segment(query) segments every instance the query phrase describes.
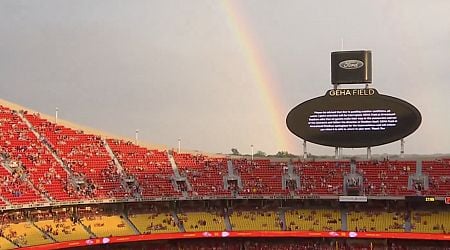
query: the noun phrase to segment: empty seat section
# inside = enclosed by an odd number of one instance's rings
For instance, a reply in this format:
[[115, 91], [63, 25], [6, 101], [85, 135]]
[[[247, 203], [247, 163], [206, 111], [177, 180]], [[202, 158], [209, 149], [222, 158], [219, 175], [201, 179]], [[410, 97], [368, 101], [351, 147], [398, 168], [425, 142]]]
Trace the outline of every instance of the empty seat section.
[[5, 238], [4, 237], [0, 237], [0, 250], [12, 249], [16, 248], [16, 246]]
[[294, 231], [336, 231], [341, 230], [341, 226], [340, 211], [331, 209], [294, 209], [292, 210], [288, 210], [285, 212], [286, 226], [287, 230]]
[[423, 161], [422, 166], [422, 171], [424, 174], [429, 176], [429, 190], [423, 193], [433, 195], [450, 196], [450, 160], [447, 160], [443, 160], [429, 161]]
[[235, 231], [261, 230], [262, 231], [272, 231], [281, 230], [281, 224], [280, 219], [276, 211], [261, 211], [257, 210], [255, 211], [234, 211], [230, 216], [230, 221], [232, 226], [232, 230]]
[[171, 214], [167, 212], [168, 213], [157, 213], [133, 214], [128, 216], [130, 220], [142, 234], [167, 233], [172, 233], [179, 232], [179, 228], [176, 224]]
[[201, 195], [219, 195], [230, 194], [229, 190], [224, 190], [223, 176], [227, 175], [227, 164], [226, 159], [220, 158], [209, 158], [202, 155], [194, 155], [186, 153], [178, 153], [174, 152], [173, 156], [181, 175], [186, 176], [192, 187], [194, 196]]
[[343, 193], [343, 180], [344, 174], [349, 173], [350, 169], [348, 163], [328, 161], [322, 162], [294, 162], [293, 164], [295, 173], [300, 176], [301, 188], [296, 192], [301, 195], [337, 195]]
[[134, 176], [139, 182], [143, 198], [144, 197], [161, 197], [172, 196], [176, 197], [181, 195], [181, 192], [175, 190], [172, 184], [171, 179], [174, 173], [168, 159], [167, 152], [156, 150], [150, 150], [146, 148], [138, 146], [130, 142], [119, 140], [108, 139], [107, 142], [110, 147], [126, 172]]
[[365, 195], [407, 195], [416, 193], [412, 190], [408, 190], [408, 177], [416, 172], [416, 161], [363, 161], [357, 163], [357, 168], [359, 172], [364, 178]]
[[404, 232], [405, 216], [404, 212], [398, 212], [378, 211], [351, 211], [347, 213], [348, 231], [356, 231], [379, 232]]
[[89, 239], [90, 237], [89, 233], [84, 229], [82, 225], [78, 223], [74, 223], [67, 219], [61, 219], [57, 220], [41, 220], [34, 223], [38, 226], [41, 230], [46, 232], [50, 235], [56, 240], [60, 242], [65, 241], [78, 240], [85, 239]]
[[282, 189], [282, 176], [284, 167], [286, 166], [285, 163], [273, 162], [269, 160], [256, 160], [252, 161], [244, 159], [239, 160], [233, 160], [233, 164], [235, 169], [241, 177], [243, 188], [240, 192], [240, 194], [245, 195], [259, 194], [260, 195], [273, 195], [287, 192]]
[[225, 231], [224, 217], [218, 213], [210, 212], [186, 212], [178, 214], [178, 218], [182, 221], [186, 232], [210, 231]]
[[411, 214], [411, 218], [412, 232], [417, 232], [440, 233], [446, 233], [450, 232], [450, 211], [437, 210], [433, 211], [413, 211]]
[[94, 216], [85, 217], [81, 219], [82, 223], [86, 226], [98, 237], [122, 236], [135, 234], [133, 230], [129, 226], [120, 216], [116, 215], [110, 215], [112, 216], [104, 215], [96, 215]]
[[35, 227], [29, 222], [21, 222], [19, 223], [11, 223], [3, 226], [3, 234], [17, 244], [21, 246], [29, 246], [47, 244], [54, 242]]

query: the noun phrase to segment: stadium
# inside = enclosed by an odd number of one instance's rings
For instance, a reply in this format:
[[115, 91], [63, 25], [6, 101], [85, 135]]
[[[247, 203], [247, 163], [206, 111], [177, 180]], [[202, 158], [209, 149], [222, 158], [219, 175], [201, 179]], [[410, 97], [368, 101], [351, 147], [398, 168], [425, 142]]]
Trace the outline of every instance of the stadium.
[[[18, 110], [2, 105], [0, 109], [1, 131], [1, 171], [2, 181], [1, 196], [2, 216], [1, 249], [20, 247], [36, 249], [52, 249], [82, 247], [105, 244], [120, 247], [125, 242], [137, 242], [135, 246], [147, 249], [295, 249], [305, 248], [332, 249], [387, 247], [402, 249], [407, 245], [448, 246], [450, 218], [448, 207], [450, 192], [450, 159], [414, 160], [328, 160], [318, 161], [298, 159], [283, 160], [241, 157], [219, 157], [142, 147], [132, 142], [88, 133], [78, 129], [64, 126], [22, 109]], [[422, 239], [426, 243], [408, 243], [408, 240]]]
[[[326, 0], [318, 2], [249, 0], [188, 1], [184, 0], [154, 1], [47, 1], [7, 1], [0, 1], [0, 185], [0, 249], [102, 249], [215, 250], [372, 249], [450, 249], [450, 140], [448, 108], [448, 68], [449, 62], [448, 2], [436, 0], [429, 4], [413, 0], [388, 1]], [[372, 50], [374, 75], [372, 84]]]

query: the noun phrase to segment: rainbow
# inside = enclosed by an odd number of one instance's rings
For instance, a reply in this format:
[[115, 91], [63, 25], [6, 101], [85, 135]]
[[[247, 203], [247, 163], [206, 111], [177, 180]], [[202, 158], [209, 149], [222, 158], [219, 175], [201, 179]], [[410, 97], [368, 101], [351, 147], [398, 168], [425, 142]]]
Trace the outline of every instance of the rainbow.
[[266, 64], [265, 59], [259, 45], [253, 37], [247, 24], [248, 23], [238, 5], [236, 1], [228, 0], [222, 0], [221, 2], [229, 24], [230, 28], [243, 52], [247, 64], [251, 74], [258, 86], [258, 89], [262, 98], [265, 102], [272, 125], [274, 135], [276, 142], [276, 151], [286, 151], [295, 152], [295, 147], [291, 139], [292, 138], [287, 129], [285, 123], [285, 116], [287, 115], [286, 106], [283, 102], [277, 87], [277, 83]]

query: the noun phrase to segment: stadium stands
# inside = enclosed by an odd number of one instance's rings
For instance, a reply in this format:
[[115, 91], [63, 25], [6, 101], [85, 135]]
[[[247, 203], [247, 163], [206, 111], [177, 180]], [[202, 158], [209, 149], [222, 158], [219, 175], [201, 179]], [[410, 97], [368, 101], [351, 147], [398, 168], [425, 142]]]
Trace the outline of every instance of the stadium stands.
[[[30, 114], [0, 106], [0, 203], [2, 218], [0, 240], [0, 249], [18, 246], [30, 246], [97, 237], [186, 232], [259, 230], [264, 231], [336, 231], [345, 230], [380, 232], [417, 232], [448, 233], [450, 222], [450, 214], [444, 207], [422, 208], [393, 207], [389, 209], [360, 209], [356, 207], [341, 207], [337, 205], [319, 208], [307, 205], [282, 206], [288, 199], [320, 199], [324, 195], [334, 203], [344, 191], [344, 177], [352, 171], [347, 161], [297, 161], [289, 162], [283, 159], [214, 158], [204, 155], [145, 148], [120, 139], [107, 139], [72, 128], [68, 128], [41, 118], [39, 114]], [[416, 167], [416, 161], [357, 161], [356, 173], [362, 176], [364, 195], [383, 204], [389, 200], [403, 200], [405, 195], [428, 194], [441, 199], [450, 195], [450, 159], [423, 161], [423, 167]], [[288, 167], [300, 180], [300, 186], [293, 191], [282, 187]], [[410, 187], [411, 175], [428, 177], [428, 188], [418, 191]], [[226, 189], [229, 172], [242, 181], [242, 187], [237, 188], [237, 195]], [[61, 206], [68, 209], [63, 212], [36, 212], [38, 208], [55, 208]], [[127, 202], [143, 202], [152, 201], [146, 208]], [[113, 203], [104, 207], [115, 209], [100, 209], [96, 203]], [[185, 187], [176, 182], [180, 179], [186, 180]], [[247, 205], [254, 199], [258, 205]], [[188, 207], [182, 206], [184, 202], [190, 202]], [[274, 203], [266, 208], [265, 203]]]
[[6, 249], [12, 249], [16, 247], [14, 244], [5, 238], [4, 237], [0, 237], [0, 248], [1, 250]]
[[110, 216], [106, 215], [98, 215], [96, 216], [92, 216], [81, 218], [82, 223], [88, 227], [97, 237], [103, 237], [120, 236], [131, 235], [135, 234], [131, 228], [121, 216], [113, 215]]
[[179, 191], [175, 190], [170, 180], [174, 173], [171, 167], [168, 159], [167, 152], [152, 150], [132, 144], [132, 143], [120, 140], [108, 139], [106, 141], [111, 148], [124, 169], [126, 173], [133, 175], [138, 181], [140, 185], [140, 189], [139, 191], [144, 198], [149, 197], [154, 197], [169, 196], [178, 197], [182, 194]]
[[82, 131], [64, 127], [50, 122], [41, 118], [36, 114], [25, 114], [25, 116], [33, 126], [45, 139], [51, 146], [54, 151], [63, 161], [72, 173], [85, 177], [88, 182], [92, 182], [95, 187], [92, 194], [85, 194], [88, 196], [95, 196], [99, 198], [103, 198], [124, 197], [125, 193], [120, 183], [120, 177], [116, 170], [113, 162], [107, 151], [103, 142], [99, 136], [95, 135], [86, 134]]
[[430, 190], [424, 192], [433, 195], [450, 196], [450, 161], [443, 159], [444, 160], [428, 161], [423, 161], [423, 168], [422, 172], [429, 176], [429, 182]]
[[202, 231], [200, 232], [209, 231], [225, 231], [224, 217], [219, 214], [220, 213], [214, 212], [186, 212], [178, 214], [178, 218], [181, 220], [186, 232], [195, 232]]
[[347, 164], [340, 162], [332, 162], [294, 162], [294, 166], [296, 173], [300, 176], [301, 180], [301, 188], [297, 192], [304, 195], [323, 194], [333, 194], [335, 195], [343, 193], [343, 175], [349, 172], [349, 167]]
[[143, 214], [137, 214], [129, 215], [130, 220], [137, 228], [142, 234], [157, 233], [172, 233], [179, 232], [179, 229], [172, 216], [170, 213], [147, 213]]
[[286, 211], [285, 216], [286, 218], [287, 230], [292, 231], [337, 231], [341, 230], [341, 216], [339, 210], [325, 209], [295, 209]]
[[[170, 163], [168, 152], [145, 148], [126, 141], [115, 139], [104, 140], [98, 135], [87, 134], [82, 131], [58, 125], [40, 117], [40, 114], [29, 114], [25, 111], [15, 111], [0, 105], [0, 114], [2, 137], [2, 168], [0, 175], [8, 182], [14, 181], [18, 193], [10, 195], [4, 187], [0, 204], [9, 202], [15, 204], [50, 201], [66, 201], [84, 199], [116, 199], [172, 197], [182, 197], [180, 187], [172, 180], [177, 176]], [[213, 195], [225, 197], [231, 195], [230, 190], [224, 190], [224, 176], [228, 174], [227, 158], [213, 158], [201, 155], [173, 152], [173, 156], [181, 177], [185, 176], [192, 189], [187, 194], [193, 197]], [[386, 196], [390, 195], [397, 196], [416, 194], [415, 190], [408, 187], [408, 178], [416, 172], [416, 163], [412, 161], [358, 161], [356, 171], [364, 177], [364, 191], [366, 195]], [[287, 167], [287, 162], [264, 159], [247, 160], [243, 159], [232, 159], [234, 173], [242, 179], [242, 187], [238, 189], [239, 196], [288, 196], [293, 194], [287, 189], [283, 190], [282, 179]], [[295, 190], [296, 195], [343, 195], [343, 177], [350, 172], [349, 163], [337, 161], [298, 162], [293, 162], [295, 174], [300, 177], [300, 187]], [[422, 192], [435, 195], [446, 195], [450, 193], [450, 164], [447, 160], [424, 162], [423, 173], [429, 176], [429, 189]], [[18, 179], [7, 173], [12, 166], [24, 173]], [[124, 180], [127, 176], [136, 181], [135, 186], [125, 187]], [[85, 186], [80, 187], [73, 184], [73, 178], [86, 182]], [[112, 149], [112, 154], [108, 153], [108, 147]]]
[[133, 231], [133, 229], [125, 217], [124, 214], [119, 211], [115, 210], [106, 210], [102, 207], [92, 206], [94, 207], [86, 207], [82, 209], [77, 209], [77, 214], [79, 218], [80, 223], [85, 226], [87, 231], [98, 237], [104, 237], [121, 236], [138, 234], [138, 232]]
[[81, 224], [72, 222], [68, 219], [63, 218], [63, 219], [46, 220], [42, 220], [35, 222], [36, 226], [40, 228], [42, 231], [46, 232], [52, 236], [55, 240], [60, 242], [67, 241], [85, 239], [91, 238], [90, 237], [89, 233], [83, 228]]
[[450, 211], [428, 210], [430, 211], [421, 210], [423, 211], [413, 211], [411, 217], [412, 231], [417, 232], [423, 232], [444, 233], [450, 233]]
[[129, 220], [135, 225], [138, 231], [142, 234], [166, 233], [170, 233], [181, 232], [175, 218], [173, 211], [169, 208], [169, 204], [164, 203], [150, 204], [143, 204], [139, 203], [137, 204], [132, 204], [128, 211], [127, 210]]
[[416, 172], [416, 162], [412, 161], [359, 161], [357, 167], [358, 169], [365, 179], [364, 181], [365, 191], [366, 195], [381, 195], [385, 196], [390, 195], [407, 195], [414, 194], [414, 191], [408, 190], [408, 177]]
[[258, 230], [265, 231], [274, 231], [281, 230], [282, 226], [282, 222], [279, 217], [278, 212], [274, 211], [261, 210], [251, 211], [238, 211], [233, 212], [230, 216], [231, 226], [234, 231]]
[[[0, 192], [1, 196], [11, 204], [32, 203], [39, 201], [43, 201], [39, 194], [34, 190], [28, 182], [22, 179], [22, 175], [16, 172], [10, 174], [5, 168], [0, 168], [0, 175], [1, 187]], [[6, 203], [2, 200], [4, 205]]]
[[348, 228], [350, 231], [375, 232], [405, 232], [405, 217], [404, 213], [397, 211], [393, 212], [383, 211], [374, 211], [349, 211], [347, 215]]
[[192, 187], [194, 196], [221, 195], [230, 194], [229, 190], [224, 190], [223, 176], [227, 173], [227, 164], [226, 159], [216, 158], [209, 159], [202, 155], [195, 155], [184, 153], [173, 152], [173, 156], [181, 175], [187, 177]]
[[12, 222], [4, 225], [2, 231], [4, 236], [9, 239], [13, 242], [21, 246], [29, 246], [47, 244], [55, 242], [51, 238], [46, 235], [30, 222], [20, 222], [16, 223]]
[[282, 190], [282, 175], [285, 163], [281, 162], [272, 162], [269, 160], [256, 160], [252, 161], [245, 159], [235, 160], [234, 159], [233, 164], [238, 173], [242, 179], [243, 185], [243, 190], [240, 191], [244, 195], [259, 195], [263, 194], [270, 195], [276, 195], [285, 193], [287, 192]]

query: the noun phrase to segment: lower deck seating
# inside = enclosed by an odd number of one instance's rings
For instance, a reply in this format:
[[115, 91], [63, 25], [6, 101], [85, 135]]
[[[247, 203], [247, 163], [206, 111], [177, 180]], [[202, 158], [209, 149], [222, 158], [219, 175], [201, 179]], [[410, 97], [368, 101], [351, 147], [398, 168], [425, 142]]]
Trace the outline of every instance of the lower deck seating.
[[187, 212], [189, 213], [178, 214], [178, 216], [183, 223], [186, 232], [210, 231], [225, 231], [224, 217], [216, 213], [202, 212]]
[[53, 241], [45, 235], [33, 225], [29, 222], [22, 222], [18, 223], [13, 223], [2, 226], [4, 236], [8, 238], [12, 241], [20, 246], [29, 246], [46, 244], [53, 243]]
[[82, 223], [87, 227], [98, 237], [122, 236], [129, 235], [133, 235], [135, 234], [126, 221], [119, 216], [94, 216], [96, 217], [83, 218]]
[[381, 232], [404, 232], [405, 217], [403, 213], [398, 212], [376, 211], [352, 211], [347, 214], [348, 231], [358, 231]]
[[60, 242], [65, 241], [85, 239], [89, 239], [90, 235], [83, 227], [81, 224], [71, 222], [71, 220], [63, 219], [58, 221], [50, 220], [45, 220], [39, 221], [35, 223], [41, 230], [46, 232], [50, 234], [54, 239]]
[[411, 218], [412, 230], [413, 232], [446, 233], [450, 232], [450, 211], [415, 211], [411, 213]]
[[0, 250], [8, 249], [12, 249], [17, 247], [16, 246], [5, 238], [4, 237], [0, 237]]
[[131, 221], [142, 234], [155, 233], [170, 233], [179, 232], [179, 229], [170, 213], [146, 213], [144, 214], [134, 214], [129, 216], [130, 221]]
[[340, 213], [338, 210], [326, 209], [297, 209], [293, 210], [289, 210], [285, 212], [285, 215], [287, 230], [298, 231], [337, 231], [341, 229], [341, 224]]
[[266, 231], [272, 231], [281, 230], [281, 223], [277, 212], [271, 211], [235, 211], [230, 215], [230, 219], [232, 226], [233, 231], [257, 230]]

